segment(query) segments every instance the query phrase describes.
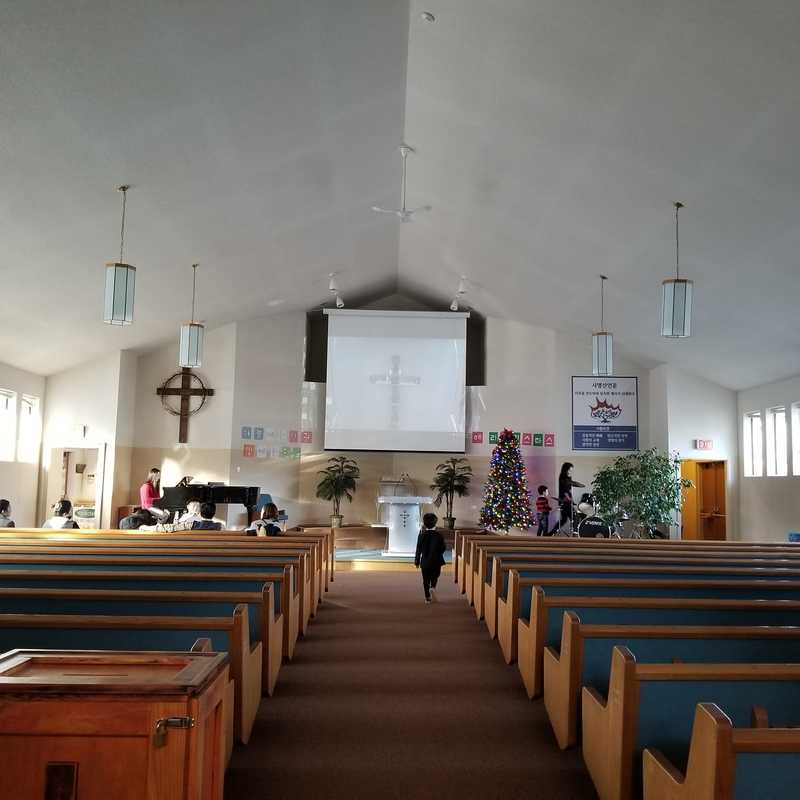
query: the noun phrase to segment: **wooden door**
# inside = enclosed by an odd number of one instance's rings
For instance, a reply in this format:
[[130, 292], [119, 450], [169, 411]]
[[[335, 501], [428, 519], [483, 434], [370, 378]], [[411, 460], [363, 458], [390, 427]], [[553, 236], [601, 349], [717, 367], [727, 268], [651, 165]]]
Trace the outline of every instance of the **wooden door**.
[[725, 540], [727, 524], [726, 499], [726, 462], [722, 461], [698, 462], [698, 498], [699, 538], [710, 540]]
[[692, 487], [682, 490], [683, 498], [683, 504], [681, 514], [681, 539], [699, 539], [698, 495], [698, 462], [691, 460], [683, 460], [681, 464], [681, 477], [692, 482]]

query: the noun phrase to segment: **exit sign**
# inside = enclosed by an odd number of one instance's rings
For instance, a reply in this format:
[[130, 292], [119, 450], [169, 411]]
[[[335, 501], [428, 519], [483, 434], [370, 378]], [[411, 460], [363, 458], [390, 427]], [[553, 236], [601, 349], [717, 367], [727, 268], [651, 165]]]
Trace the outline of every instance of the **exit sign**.
[[695, 448], [698, 450], [713, 450], [713, 439], [695, 439]]

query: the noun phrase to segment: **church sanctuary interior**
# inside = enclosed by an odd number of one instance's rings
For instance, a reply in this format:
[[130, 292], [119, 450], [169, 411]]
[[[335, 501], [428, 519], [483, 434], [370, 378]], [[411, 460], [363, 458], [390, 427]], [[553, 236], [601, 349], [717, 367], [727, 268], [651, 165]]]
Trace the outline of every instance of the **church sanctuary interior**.
[[800, 20], [798, 0], [301, 0], [129, 0], [7, 0], [0, 15], [0, 269], [5, 308], [0, 329], [0, 800], [797, 800], [800, 770]]

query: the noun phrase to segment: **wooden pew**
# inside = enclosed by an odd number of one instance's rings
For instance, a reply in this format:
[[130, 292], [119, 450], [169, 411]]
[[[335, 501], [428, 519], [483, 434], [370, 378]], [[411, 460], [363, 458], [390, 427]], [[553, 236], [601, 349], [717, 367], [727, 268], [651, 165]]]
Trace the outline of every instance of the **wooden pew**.
[[570, 564], [585, 561], [596, 563], [618, 563], [621, 559], [633, 563], [647, 563], [658, 561], [666, 563], [682, 563], [686, 565], [733, 566], [800, 567], [800, 549], [791, 555], [762, 553], [756, 555], [734, 551], [689, 551], [679, 547], [626, 546], [616, 551], [603, 550], [599, 551], [595, 548], [570, 547], [567, 551], [562, 548], [537, 548], [533, 550], [521, 548], [480, 548], [477, 560], [478, 568], [473, 574], [473, 585], [472, 598], [478, 618], [485, 616], [491, 626], [493, 609], [497, 607], [496, 587], [501, 584], [493, 583], [493, 563], [498, 556], [503, 561], [529, 562], [537, 564], [554, 563]]
[[544, 702], [559, 748], [564, 749], [578, 743], [581, 686], [590, 685], [606, 692], [608, 685], [613, 646], [624, 646], [636, 652], [639, 663], [679, 661], [688, 663], [711, 662], [800, 663], [800, 627], [659, 625], [583, 624], [575, 612], [567, 611], [564, 615], [560, 649], [549, 646], [544, 651]]
[[[0, 600], [7, 594], [12, 597], [15, 590], [25, 590], [32, 596], [33, 591], [66, 590], [97, 590], [129, 592], [134, 588], [151, 597], [156, 592], [179, 594], [178, 601], [190, 602], [192, 597], [198, 597], [198, 602], [217, 597], [230, 600], [232, 594], [237, 597], [236, 603], [251, 602], [257, 615], [250, 615], [251, 626], [255, 621], [260, 625], [259, 636], [262, 646], [262, 688], [268, 696], [273, 696], [284, 654], [286, 616], [278, 610], [282, 594], [291, 587], [291, 567], [286, 567], [283, 573], [274, 575], [239, 573], [125, 573], [121, 572], [29, 570], [0, 571]], [[248, 596], [250, 601], [241, 598]]]
[[508, 551], [533, 552], [555, 551], [563, 553], [592, 552], [599, 554], [611, 554], [636, 550], [646, 553], [657, 551], [684, 552], [691, 555], [732, 554], [741, 556], [798, 557], [798, 549], [789, 543], [770, 544], [729, 542], [693, 542], [681, 540], [606, 540], [571, 538], [489, 537], [474, 537], [464, 540], [466, 550], [462, 572], [465, 585], [464, 590], [470, 597], [472, 590], [469, 586], [470, 576], [478, 570], [482, 551]]
[[271, 545], [243, 547], [229, 547], [217, 544], [207, 546], [203, 543], [161, 541], [142, 544], [122, 541], [112, 544], [100, 542], [44, 541], [18, 543], [0, 539], [0, 555], [11, 557], [17, 555], [29, 556], [42, 555], [60, 557], [76, 555], [105, 557], [118, 556], [129, 556], [163, 558], [171, 557], [192, 558], [213, 558], [220, 563], [232, 563], [238, 559], [244, 563], [248, 560], [252, 563], [274, 561], [283, 556], [298, 558], [297, 579], [299, 583], [301, 632], [305, 634], [309, 620], [315, 615], [319, 599], [319, 576], [314, 574], [313, 559], [306, 546], [283, 546]]
[[229, 652], [233, 695], [235, 737], [244, 743], [248, 742], [261, 697], [261, 671], [262, 659], [260, 647], [251, 648], [249, 642], [249, 623], [247, 606], [241, 605], [230, 617], [77, 615], [63, 614], [0, 614], [0, 650], [5, 651], [20, 648], [32, 649], [95, 650], [189, 651], [204, 639], [210, 639], [217, 652]]
[[672, 759], [686, 758], [695, 706], [701, 702], [712, 702], [724, 707], [735, 725], [748, 726], [754, 706], [762, 706], [782, 724], [800, 722], [800, 664], [638, 664], [633, 653], [626, 648], [614, 647], [607, 699], [593, 687], [584, 687], [582, 693], [583, 757], [601, 800], [626, 800], [638, 796], [642, 778], [642, 755], [645, 747], [658, 749]]
[[[606, 564], [581, 564], [579, 569], [573, 568], [564, 574], [564, 580], [592, 577], [601, 580], [645, 578], [653, 580], [665, 580], [670, 579], [704, 581], [715, 579], [740, 583], [746, 579], [772, 582], [777, 579], [800, 578], [800, 563], [797, 570], [770, 570], [743, 567], [741, 572], [733, 571], [737, 569], [713, 566], [703, 567], [696, 565], [684, 566], [682, 562], [671, 563], [662, 561], [654, 561], [649, 564], [632, 564], [624, 559], [619, 559], [616, 567]], [[552, 577], [539, 567], [514, 563], [505, 571], [497, 567], [497, 579], [507, 584], [506, 598], [499, 596], [497, 600], [496, 625], [497, 635], [506, 663], [512, 663], [518, 658], [519, 622], [529, 619], [532, 606], [532, 592], [542, 579]], [[575, 593], [585, 594], [585, 588]]]
[[518, 666], [530, 698], [540, 696], [543, 690], [543, 669], [544, 649], [546, 645], [560, 646], [564, 611], [573, 611], [589, 624], [716, 625], [795, 625], [800, 609], [800, 601], [790, 600], [726, 599], [700, 599], [667, 597], [637, 597], [546, 596], [543, 589], [535, 586], [530, 626], [520, 619]]
[[67, 564], [59, 562], [61, 569], [19, 564], [17, 569], [0, 566], [0, 586], [13, 587], [37, 587], [45, 585], [54, 588], [82, 587], [87, 588], [122, 588], [140, 583], [149, 588], [172, 589], [177, 585], [186, 591], [209, 591], [250, 590], [269, 581], [273, 586], [273, 600], [275, 608], [280, 610], [275, 616], [276, 623], [273, 630], [280, 626], [282, 633], [281, 654], [271, 648], [267, 655], [268, 667], [267, 687], [274, 687], [282, 656], [291, 662], [299, 633], [300, 602], [293, 564], [285, 565], [278, 573], [254, 566], [250, 569], [240, 569], [235, 572], [207, 563], [202, 568], [176, 569], [174, 564], [162, 564], [160, 570], [132, 570], [129, 564], [108, 563], [106, 569], [99, 569], [76, 558]]
[[479, 554], [482, 548], [511, 548], [534, 549], [538, 547], [558, 548], [565, 552], [579, 548], [599, 548], [596, 552], [617, 552], [617, 548], [670, 548], [698, 552], [728, 552], [776, 554], [783, 553], [790, 557], [797, 554], [797, 548], [787, 542], [713, 542], [682, 540], [603, 540], [550, 537], [481, 535], [457, 535], [454, 553], [454, 575], [462, 593], [472, 600], [471, 573], [478, 569], [478, 558], [474, 558], [473, 553]]
[[792, 800], [797, 797], [800, 780], [800, 728], [734, 727], [730, 719], [715, 703], [699, 703], [695, 711], [687, 767], [684, 775], [661, 751], [647, 748], [643, 754], [644, 800], [748, 800], [753, 797], [762, 800]]
[[310, 529], [304, 532], [288, 531], [275, 537], [263, 537], [247, 536], [241, 531], [182, 531], [169, 533], [94, 529], [84, 529], [68, 531], [53, 531], [41, 529], [15, 529], [0, 529], [0, 540], [9, 539], [88, 541], [101, 539], [108, 541], [169, 541], [206, 542], [224, 547], [232, 543], [254, 546], [262, 542], [269, 544], [279, 542], [284, 545], [293, 543], [318, 545], [320, 550], [318, 561], [320, 569], [324, 591], [328, 591], [330, 583], [334, 580], [335, 566], [334, 535], [332, 529]]
[[[261, 572], [270, 576], [277, 570], [290, 566], [294, 568], [292, 575], [295, 586], [289, 593], [289, 630], [284, 649], [287, 658], [292, 659], [297, 634], [306, 630], [308, 618], [303, 616], [303, 591], [308, 592], [308, 582], [303, 580], [302, 574], [305, 566], [305, 556], [295, 554], [291, 551], [283, 556], [274, 550], [269, 557], [249, 556], [245, 559], [206, 553], [186, 556], [162, 553], [155, 555], [99, 555], [84, 553], [72, 554], [62, 551], [57, 555], [38, 553], [8, 553], [0, 551], [0, 571], [23, 568], [34, 569], [74, 569], [80, 567], [87, 570], [105, 569], [119, 571], [147, 572], [157, 570], [244, 572]], [[296, 615], [293, 606], [297, 603]], [[297, 616], [297, 627], [293, 622]], [[308, 603], [304, 609], [308, 612]]]

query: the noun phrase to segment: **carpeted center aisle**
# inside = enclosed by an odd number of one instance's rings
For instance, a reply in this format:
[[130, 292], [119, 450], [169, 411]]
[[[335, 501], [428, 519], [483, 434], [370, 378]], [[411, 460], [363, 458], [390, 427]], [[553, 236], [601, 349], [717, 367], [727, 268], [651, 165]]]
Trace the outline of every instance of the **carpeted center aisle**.
[[596, 798], [578, 751], [558, 751], [541, 702], [528, 702], [516, 668], [505, 666], [496, 643], [489, 640], [484, 623], [477, 620], [455, 588], [451, 574], [441, 577], [438, 604], [424, 605], [419, 575], [405, 572], [339, 572], [305, 640], [298, 644], [294, 662], [283, 667], [275, 696], [263, 702], [249, 746], [236, 748], [226, 780], [225, 800], [356, 798], [541, 798], [545, 800]]

